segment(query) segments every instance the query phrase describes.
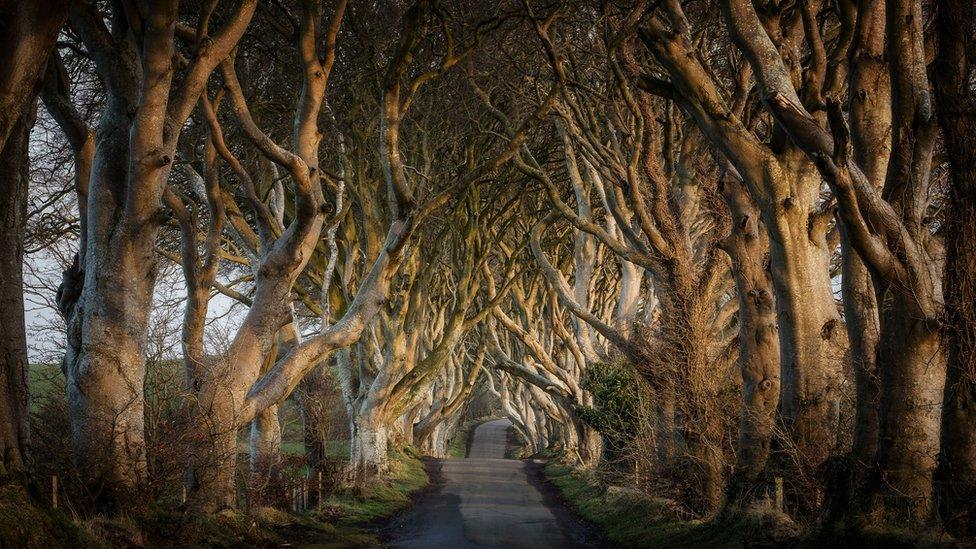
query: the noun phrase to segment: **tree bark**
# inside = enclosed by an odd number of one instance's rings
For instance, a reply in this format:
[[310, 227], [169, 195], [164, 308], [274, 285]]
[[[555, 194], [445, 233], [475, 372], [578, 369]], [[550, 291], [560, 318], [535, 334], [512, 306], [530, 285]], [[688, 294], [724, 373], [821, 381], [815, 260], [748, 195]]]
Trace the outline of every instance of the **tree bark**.
[[[780, 344], [781, 372], [780, 410], [782, 419], [799, 455], [796, 463], [811, 470], [818, 468], [834, 449], [839, 400], [837, 388], [846, 345], [840, 317], [835, 305], [828, 268], [831, 252], [824, 236], [826, 225], [816, 209], [823, 180], [813, 165], [796, 147], [775, 153], [757, 139], [738, 117], [731, 114], [716, 83], [698, 60], [689, 37], [667, 31], [662, 21], [652, 19], [640, 35], [648, 48], [669, 73], [675, 97], [715, 148], [723, 153], [737, 170], [761, 212], [770, 240], [770, 267], [775, 297]], [[803, 490], [804, 497], [815, 500], [817, 494]]]
[[128, 139], [129, 119], [119, 101], [113, 101], [109, 106], [96, 133], [96, 145], [90, 180], [88, 211], [88, 234], [85, 263], [77, 273], [67, 272], [61, 291], [65, 295], [78, 278], [83, 278], [83, 288], [77, 302], [68, 310], [69, 339], [65, 362], [69, 410], [71, 416], [74, 457], [94, 493], [104, 494], [101, 502], [107, 509], [139, 500], [146, 472], [146, 452], [143, 424], [143, 383], [145, 376], [145, 340], [156, 267], [154, 229], [129, 230], [124, 213], [126, 178], [129, 160]]
[[25, 471], [28, 447], [28, 358], [24, 311], [23, 276], [24, 237], [26, 228], [29, 167], [28, 151], [30, 131], [33, 121], [33, 107], [28, 107], [12, 127], [0, 154], [0, 257], [5, 258], [0, 264], [0, 475], [21, 473]]
[[[855, 32], [850, 57], [850, 95], [849, 106], [853, 155], [872, 185], [880, 190], [883, 186], [891, 149], [890, 79], [884, 61], [885, 35], [884, 10], [880, 2], [867, 2], [859, 7]], [[879, 436], [880, 389], [877, 368], [877, 348], [880, 337], [879, 314], [875, 288], [868, 269], [854, 247], [851, 234], [842, 217], [838, 216], [841, 239], [842, 267], [842, 294], [856, 388], [856, 405], [852, 457], [865, 466], [872, 464], [877, 451]]]
[[388, 467], [388, 449], [389, 435], [388, 426], [377, 406], [361, 408], [359, 412], [351, 420], [350, 461], [350, 473], [353, 486], [360, 491], [378, 476], [384, 474]]
[[0, 51], [4, 51], [4, 62], [0, 64], [0, 149], [4, 149], [7, 139], [19, 128], [24, 113], [33, 109], [33, 99], [46, 64], [68, 12], [71, 2], [66, 0], [31, 1], [11, 0], [0, 0]]
[[44, 2], [21, 2], [17, 0], [0, 0], [0, 51], [4, 52], [4, 59], [0, 66], [0, 196], [0, 257], [4, 258], [0, 271], [0, 403], [0, 474], [22, 472], [26, 465], [28, 434], [28, 360], [23, 298], [23, 274], [24, 235], [26, 228], [30, 130], [34, 122], [38, 84], [67, 13], [70, 2], [63, 0]]
[[780, 354], [772, 282], [765, 264], [769, 251], [768, 238], [762, 225], [759, 212], [741, 183], [726, 175], [721, 188], [733, 220], [732, 232], [725, 247], [731, 258], [739, 306], [739, 361], [742, 380], [742, 404], [735, 471], [729, 485], [729, 503], [746, 503], [759, 495], [758, 483], [765, 470], [773, 438], [780, 386]]
[[917, 307], [917, 296], [907, 292], [893, 291], [886, 299], [890, 300], [890, 314], [881, 314], [881, 338], [878, 351], [881, 387], [879, 443], [877, 457], [877, 477], [871, 482], [874, 499], [870, 506], [893, 514], [887, 518], [909, 517], [921, 524], [931, 511], [932, 479], [938, 452], [942, 393], [945, 381], [945, 357], [941, 334], [926, 321], [927, 315]]
[[946, 528], [954, 535], [976, 537], [976, 134], [976, 92], [972, 85], [976, 64], [976, 7], [969, 0], [946, 0], [941, 3], [937, 22], [940, 33], [940, 50], [935, 88], [940, 118], [952, 175], [952, 185], [949, 196], [949, 212], [945, 230], [947, 253], [947, 261], [944, 285], [946, 302], [948, 367], [943, 405], [941, 447], [936, 482], [938, 512]]
[[328, 464], [327, 444], [330, 431], [328, 427], [328, 403], [323, 401], [323, 395], [328, 394], [326, 390], [329, 379], [325, 363], [314, 369], [304, 378], [295, 394], [301, 416], [306, 465], [308, 469], [308, 478], [317, 480], [317, 474], [327, 475], [331, 473], [325, 469]]

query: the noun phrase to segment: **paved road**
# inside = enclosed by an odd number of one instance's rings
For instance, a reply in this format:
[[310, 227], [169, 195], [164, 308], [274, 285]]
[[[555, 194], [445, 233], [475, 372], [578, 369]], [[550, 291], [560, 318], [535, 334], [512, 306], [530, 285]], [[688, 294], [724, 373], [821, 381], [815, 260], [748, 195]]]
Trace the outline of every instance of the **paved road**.
[[586, 541], [591, 531], [571, 515], [543, 485], [537, 468], [524, 461], [504, 459], [510, 438], [510, 424], [506, 419], [481, 424], [474, 431], [467, 459], [433, 460], [428, 467], [436, 486], [418, 500], [412, 509], [395, 519], [387, 530], [388, 545], [397, 548], [470, 548], [479, 547], [544, 549], [551, 548], [596, 547]]

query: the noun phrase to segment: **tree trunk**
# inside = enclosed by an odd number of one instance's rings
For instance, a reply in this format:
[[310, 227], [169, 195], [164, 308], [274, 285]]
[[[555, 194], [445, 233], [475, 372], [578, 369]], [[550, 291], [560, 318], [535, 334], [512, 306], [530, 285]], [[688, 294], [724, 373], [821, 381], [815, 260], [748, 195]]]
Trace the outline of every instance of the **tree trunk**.
[[24, 309], [23, 276], [24, 235], [26, 229], [29, 164], [28, 148], [34, 108], [28, 107], [12, 129], [0, 153], [0, 235], [0, 300], [0, 475], [24, 472], [28, 446], [28, 359]]
[[851, 449], [845, 459], [837, 461], [836, 465], [826, 468], [825, 485], [829, 499], [827, 503], [827, 521], [832, 522], [845, 520], [851, 512], [860, 513], [857, 503], [869, 470], [873, 467], [878, 449], [880, 424], [880, 387], [877, 366], [880, 331], [876, 293], [869, 271], [852, 246], [849, 233], [842, 220], [838, 219], [841, 241], [842, 280], [841, 285], [851, 361], [854, 377], [855, 391], [853, 435]]
[[[251, 422], [249, 445], [250, 453], [251, 488], [260, 490], [275, 483], [280, 478], [282, 461], [281, 451], [282, 435], [277, 405], [272, 405], [259, 412]], [[278, 359], [280, 346], [276, 341], [269, 352], [261, 369], [262, 374], [268, 371]]]
[[937, 474], [938, 510], [946, 527], [953, 535], [976, 537], [976, 136], [972, 130], [976, 125], [976, 92], [971, 85], [976, 66], [973, 42], [976, 31], [976, 6], [968, 0], [947, 0], [941, 4], [938, 21], [940, 51], [935, 90], [953, 181], [949, 197], [949, 214], [946, 224], [947, 265], [944, 283], [947, 315], [948, 370], [943, 405], [941, 450]]
[[773, 437], [780, 387], [780, 354], [772, 282], [764, 264], [769, 252], [768, 238], [761, 223], [759, 212], [740, 182], [727, 178], [722, 183], [722, 191], [731, 214], [733, 223], [732, 232], [725, 247], [731, 258], [739, 306], [739, 361], [742, 379], [742, 404], [735, 471], [729, 485], [729, 498], [731, 503], [744, 503], [758, 496], [757, 484], [765, 470]]
[[841, 222], [842, 264], [842, 290], [846, 323], [856, 390], [855, 419], [851, 455], [859, 464], [871, 464], [877, 452], [879, 435], [879, 387], [877, 367], [879, 336], [879, 322], [876, 296], [873, 283], [867, 269], [851, 245]]
[[0, 65], [0, 150], [6, 150], [7, 139], [20, 139], [13, 134], [21, 130], [24, 114], [34, 108], [33, 99], [36, 93], [38, 80], [42, 77], [47, 60], [53, 49], [71, 2], [67, 0], [31, 1], [10, 0], [0, 0], [0, 51], [4, 51], [4, 63]]
[[941, 335], [917, 305], [918, 296], [911, 292], [892, 289], [881, 315], [881, 337], [878, 361], [881, 381], [880, 436], [877, 457], [877, 479], [872, 483], [873, 508], [892, 515], [885, 517], [894, 520], [907, 519], [922, 523], [930, 512], [932, 480], [939, 449], [939, 424], [945, 376], [945, 358]]
[[[855, 33], [850, 56], [852, 62], [849, 86], [850, 92], [849, 108], [852, 146], [855, 160], [873, 186], [878, 189], [883, 188], [891, 149], [891, 84], [885, 56], [885, 6], [879, 2], [871, 2], [859, 7]], [[880, 336], [879, 315], [876, 290], [866, 266], [853, 247], [850, 232], [839, 215], [838, 224], [841, 236], [842, 268], [842, 290], [851, 361], [855, 376], [856, 398], [855, 423], [851, 455], [857, 467], [864, 467], [873, 463], [877, 451], [879, 432], [879, 391], [877, 367], [877, 348]]]
[[712, 514], [721, 506], [725, 489], [723, 443], [724, 427], [721, 415], [716, 408], [714, 413], [696, 419], [696, 425], [687, 438], [689, 458], [689, 468], [684, 475], [691, 481], [687, 487], [689, 492], [688, 499], [693, 511], [704, 517]]
[[385, 473], [388, 467], [388, 443], [389, 437], [388, 428], [376, 407], [368, 409], [363, 409], [351, 420], [350, 477], [355, 488], [362, 490], [376, 477]]
[[311, 371], [301, 382], [295, 396], [295, 400], [298, 404], [302, 422], [302, 428], [305, 451], [305, 458], [309, 479], [317, 479], [318, 473], [325, 475], [329, 473], [326, 469], [327, 463], [327, 445], [330, 433], [328, 411], [328, 404], [323, 400], [329, 381], [326, 365], [322, 364]]
[[275, 485], [281, 477], [282, 457], [281, 451], [282, 435], [278, 412], [278, 406], [274, 405], [267, 408], [258, 414], [256, 418], [251, 422], [250, 439], [250, 457], [251, 483], [252, 489], [263, 490], [267, 487]]
[[781, 357], [781, 383], [780, 414], [798, 454], [786, 460], [798, 463], [809, 471], [815, 471], [835, 449], [839, 407], [838, 388], [845, 349], [844, 330], [834, 299], [829, 270], [830, 250], [821, 231], [812, 223], [822, 179], [815, 168], [798, 150], [783, 157], [768, 175], [790, 189], [778, 202], [763, 205], [763, 214], [770, 236], [770, 267], [775, 293]]
[[655, 432], [656, 438], [657, 462], [661, 470], [666, 473], [673, 470], [677, 467], [676, 459], [678, 451], [677, 446], [677, 430], [675, 422], [676, 404], [675, 394], [673, 386], [666, 386], [656, 395], [658, 404], [656, 408], [657, 418]]
[[66, 271], [58, 301], [83, 277], [84, 281], [79, 300], [67, 308], [69, 336], [65, 367], [74, 456], [93, 494], [99, 494], [99, 505], [111, 509], [140, 500], [146, 473], [146, 452], [143, 424], [146, 332], [155, 277], [155, 226], [132, 227], [123, 213], [128, 167], [128, 117], [117, 100], [103, 115], [96, 136], [96, 146], [89, 191], [87, 248], [80, 271]]
[[38, 84], [67, 14], [70, 2], [63, 0], [44, 2], [23, 2], [16, 0], [0, 0], [0, 51], [4, 52], [4, 60], [0, 65], [0, 196], [0, 257], [4, 258], [0, 271], [0, 386], [0, 474], [22, 472], [26, 466], [29, 424], [27, 372], [28, 362], [24, 312], [23, 275], [24, 235], [26, 230], [30, 131], [34, 122]]
[[581, 421], [577, 421], [580, 431], [580, 452], [584, 467], [593, 468], [598, 466], [603, 454], [603, 441], [602, 436], [599, 431]]
[[[208, 513], [227, 508], [233, 508], [236, 503], [236, 472], [238, 452], [238, 428], [240, 419], [234, 412], [234, 408], [227, 400], [208, 397], [212, 391], [205, 385], [194, 403], [189, 424], [191, 430], [190, 455], [186, 476], [186, 484], [191, 506], [197, 512]], [[214, 383], [213, 378], [204, 383]]]

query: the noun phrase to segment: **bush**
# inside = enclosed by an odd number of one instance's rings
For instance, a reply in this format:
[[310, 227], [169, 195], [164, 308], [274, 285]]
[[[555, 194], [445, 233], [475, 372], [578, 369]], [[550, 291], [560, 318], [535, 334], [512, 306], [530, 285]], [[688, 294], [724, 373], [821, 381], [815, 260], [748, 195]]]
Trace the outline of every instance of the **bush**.
[[624, 364], [598, 363], [588, 368], [584, 382], [584, 388], [592, 394], [594, 406], [577, 407], [576, 414], [584, 421], [603, 435], [605, 447], [605, 459], [612, 462], [624, 459], [641, 428], [641, 405], [640, 382], [632, 368]]

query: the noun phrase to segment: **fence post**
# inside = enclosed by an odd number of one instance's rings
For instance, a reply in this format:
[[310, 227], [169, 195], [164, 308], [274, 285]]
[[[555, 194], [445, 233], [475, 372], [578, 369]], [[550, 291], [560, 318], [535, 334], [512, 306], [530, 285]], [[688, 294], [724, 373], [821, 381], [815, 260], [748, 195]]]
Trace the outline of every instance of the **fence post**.
[[322, 472], [318, 470], [317, 479], [317, 494], [318, 498], [317, 505], [317, 509], [320, 513], [322, 511], [323, 499], [323, 495]]
[[51, 481], [52, 504], [52, 508], [57, 509], [58, 507], [58, 477], [56, 473], [52, 474]]
[[775, 511], [779, 512], [783, 512], [784, 504], [784, 496], [783, 477], [775, 477], [774, 507]]

